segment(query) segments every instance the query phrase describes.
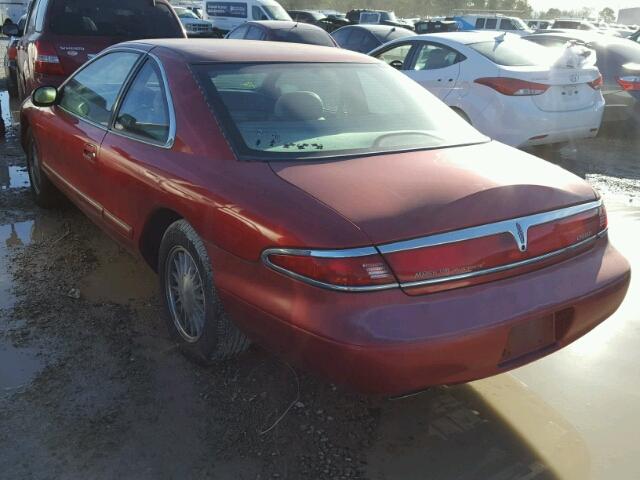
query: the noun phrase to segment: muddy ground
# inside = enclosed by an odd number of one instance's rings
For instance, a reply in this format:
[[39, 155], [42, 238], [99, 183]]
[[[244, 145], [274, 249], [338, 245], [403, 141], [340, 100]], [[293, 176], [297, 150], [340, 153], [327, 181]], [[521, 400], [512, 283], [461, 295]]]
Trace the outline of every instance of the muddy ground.
[[[124, 252], [72, 206], [53, 211], [40, 210], [31, 201], [23, 156], [7, 106], [7, 93], [1, 95], [7, 133], [0, 143], [0, 478], [85, 478], [346, 479], [516, 479], [587, 478], [580, 469], [563, 469], [513, 427], [487, 398], [506, 392], [521, 392], [522, 387], [508, 375], [478, 384], [436, 388], [415, 397], [395, 400], [359, 396], [295, 369], [256, 347], [238, 359], [210, 368], [194, 365], [177, 352], [165, 331], [157, 294], [157, 278], [146, 265]], [[615, 127], [598, 138], [554, 151], [539, 152], [591, 181], [607, 195], [633, 205], [640, 199], [639, 135]], [[574, 432], [571, 426], [546, 413], [537, 418], [529, 400], [521, 402], [522, 413], [541, 425], [553, 424], [563, 432]], [[568, 468], [572, 461], [555, 456], [556, 460]], [[564, 477], [563, 470], [578, 473]]]

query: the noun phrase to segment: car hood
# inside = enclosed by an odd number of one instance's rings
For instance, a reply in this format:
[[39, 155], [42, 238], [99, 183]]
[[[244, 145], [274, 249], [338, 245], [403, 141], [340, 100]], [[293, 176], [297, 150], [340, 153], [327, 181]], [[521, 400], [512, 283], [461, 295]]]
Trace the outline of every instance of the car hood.
[[272, 162], [271, 167], [279, 177], [309, 194], [355, 224], [376, 244], [391, 242], [479, 225], [556, 209], [597, 199], [595, 192], [585, 181], [561, 168], [528, 154], [496, 142], [477, 145], [331, 161]]

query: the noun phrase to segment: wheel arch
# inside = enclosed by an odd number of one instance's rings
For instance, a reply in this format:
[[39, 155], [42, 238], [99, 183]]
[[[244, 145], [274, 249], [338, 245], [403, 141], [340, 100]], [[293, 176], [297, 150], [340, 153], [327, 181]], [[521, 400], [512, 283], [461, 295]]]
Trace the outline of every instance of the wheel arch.
[[141, 233], [138, 244], [140, 253], [145, 261], [154, 271], [158, 272], [158, 266], [160, 247], [164, 234], [170, 225], [179, 220], [186, 219], [183, 215], [169, 208], [162, 207], [155, 210], [148, 216]]

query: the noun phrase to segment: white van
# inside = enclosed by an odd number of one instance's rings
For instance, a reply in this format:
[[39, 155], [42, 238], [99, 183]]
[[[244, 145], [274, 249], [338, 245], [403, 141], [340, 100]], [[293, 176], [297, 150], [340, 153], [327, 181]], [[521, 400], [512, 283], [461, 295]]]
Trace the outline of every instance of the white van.
[[282, 20], [291, 21], [292, 19], [283, 7], [276, 0], [254, 0], [234, 1], [204, 0], [203, 5], [204, 17], [212, 22], [215, 30], [221, 33], [226, 33], [240, 25], [248, 21], [265, 20]]
[[461, 31], [470, 30], [484, 30], [505, 31], [522, 36], [533, 32], [519, 17], [510, 17], [499, 14], [469, 14], [467, 15], [457, 15], [453, 17]]
[[0, 0], [0, 27], [7, 23], [12, 23], [17, 24], [19, 20], [26, 12], [29, 0]]

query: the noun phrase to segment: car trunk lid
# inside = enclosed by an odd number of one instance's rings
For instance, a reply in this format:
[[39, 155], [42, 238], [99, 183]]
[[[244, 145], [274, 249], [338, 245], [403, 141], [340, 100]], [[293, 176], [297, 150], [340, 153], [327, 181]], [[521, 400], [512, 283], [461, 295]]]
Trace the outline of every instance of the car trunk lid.
[[[526, 223], [529, 216], [598, 202], [593, 189], [584, 181], [562, 169], [522, 152], [492, 142], [480, 145], [325, 162], [271, 163], [274, 172], [283, 179], [308, 193], [359, 227], [380, 251], [407, 293], [417, 294], [426, 293], [449, 287], [440, 285], [437, 277], [456, 277], [456, 285], [466, 285], [464, 275], [489, 268], [496, 261], [502, 265], [528, 260], [594, 236], [599, 230], [593, 225], [600, 222], [600, 212], [591, 208], [544, 227]], [[495, 223], [500, 227], [495, 235], [478, 237], [471, 243], [456, 241], [456, 252], [441, 248], [436, 250], [420, 247], [420, 242], [453, 233], [453, 239], [460, 232], [473, 231]], [[522, 235], [531, 237], [532, 247], [522, 250]]]
[[600, 74], [596, 66], [587, 66], [576, 68], [571, 68], [557, 65], [552, 67], [527, 66], [523, 67], [502, 67], [501, 76], [550, 86], [543, 94], [530, 96], [534, 103], [540, 110], [547, 112], [556, 112], [581, 110], [591, 107], [597, 102], [600, 95], [599, 91], [590, 84], [599, 78]]

